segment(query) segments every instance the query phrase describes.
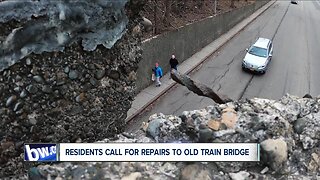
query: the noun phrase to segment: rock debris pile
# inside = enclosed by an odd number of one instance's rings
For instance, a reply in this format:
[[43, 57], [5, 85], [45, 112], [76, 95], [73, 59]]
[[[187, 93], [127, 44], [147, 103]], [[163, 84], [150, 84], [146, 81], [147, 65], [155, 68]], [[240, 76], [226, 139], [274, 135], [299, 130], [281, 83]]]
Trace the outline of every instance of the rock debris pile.
[[137, 162], [133, 163], [125, 162], [113, 163], [109, 162], [95, 163], [63, 163], [52, 165], [40, 165], [29, 170], [30, 177], [41, 178], [66, 179], [70, 178], [81, 179], [120, 179], [124, 180], [145, 179], [180, 179], [184, 180], [199, 179], [243, 180], [248, 179], [320, 179], [320, 114], [319, 110], [320, 98], [299, 98], [294, 96], [286, 95], [278, 101], [258, 98], [233, 102], [225, 104], [215, 104], [204, 109], [184, 112], [179, 117], [161, 114], [155, 114], [150, 117], [148, 122], [143, 124], [140, 130], [133, 134], [125, 133], [119, 134], [113, 139], [106, 139], [100, 142], [164, 142], [168, 143], [177, 142], [200, 142], [215, 143], [224, 142], [261, 143], [261, 162], [204, 162], [190, 163], [178, 162], [174, 163], [168, 162]]
[[141, 33], [139, 12], [143, 6], [143, 1], [116, 0], [72, 1], [22, 0], [24, 1], [0, 1], [0, 8], [0, 161], [0, 178], [23, 173], [26, 168], [22, 158], [23, 148], [23, 143], [44, 142], [94, 142], [124, 131], [126, 114], [130, 107], [135, 95], [135, 88], [136, 72], [141, 56]]

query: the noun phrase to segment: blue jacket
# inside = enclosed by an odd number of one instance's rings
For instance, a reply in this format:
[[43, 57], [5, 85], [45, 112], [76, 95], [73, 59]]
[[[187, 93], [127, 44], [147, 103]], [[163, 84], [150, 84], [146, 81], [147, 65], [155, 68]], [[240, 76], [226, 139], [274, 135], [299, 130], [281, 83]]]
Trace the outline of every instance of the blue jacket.
[[158, 66], [159, 67], [155, 67], [154, 69], [154, 72], [156, 77], [162, 77], [163, 75], [162, 68]]

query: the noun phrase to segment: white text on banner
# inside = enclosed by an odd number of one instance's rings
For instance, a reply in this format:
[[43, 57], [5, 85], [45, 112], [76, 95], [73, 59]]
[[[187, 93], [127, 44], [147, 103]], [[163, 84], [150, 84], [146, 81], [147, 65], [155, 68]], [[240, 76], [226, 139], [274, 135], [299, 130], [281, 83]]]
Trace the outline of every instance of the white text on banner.
[[140, 162], [147, 161], [152, 162], [169, 161], [173, 162], [186, 161], [201, 161], [205, 162], [212, 161], [260, 161], [259, 154], [259, 144], [253, 143], [60, 143], [59, 148], [59, 161], [113, 161]]

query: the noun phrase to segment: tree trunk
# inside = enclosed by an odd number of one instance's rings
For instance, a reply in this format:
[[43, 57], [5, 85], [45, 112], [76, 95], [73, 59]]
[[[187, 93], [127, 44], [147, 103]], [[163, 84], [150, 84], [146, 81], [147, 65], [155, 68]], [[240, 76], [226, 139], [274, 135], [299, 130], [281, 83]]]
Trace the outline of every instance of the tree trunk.
[[217, 11], [221, 10], [221, 8], [219, 6], [219, 1], [221, 0], [216, 0], [216, 5]]
[[235, 8], [234, 1], [235, 3], [235, 0], [231, 0], [231, 5], [230, 6], [231, 8]]
[[171, 8], [171, 0], [165, 0], [165, 11], [163, 19], [164, 24], [167, 25], [168, 25], [170, 16]]
[[158, 32], [158, 28], [157, 17], [157, 8], [158, 0], [155, 0], [154, 7], [153, 6], [154, 10], [154, 34], [155, 36]]
[[178, 4], [179, 4], [178, 0], [173, 0], [172, 7], [172, 11], [175, 13], [179, 12], [179, 9]]
[[216, 15], [217, 13], [217, 0], [212, 0], [213, 2], [213, 14]]

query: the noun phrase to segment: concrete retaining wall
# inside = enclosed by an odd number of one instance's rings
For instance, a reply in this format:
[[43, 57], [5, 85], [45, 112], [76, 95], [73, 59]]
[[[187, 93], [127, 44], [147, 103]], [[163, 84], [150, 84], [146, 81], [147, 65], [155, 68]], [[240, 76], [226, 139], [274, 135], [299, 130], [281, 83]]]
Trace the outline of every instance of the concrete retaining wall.
[[227, 12], [214, 17], [210, 17], [198, 22], [184, 26], [178, 29], [155, 37], [142, 43], [143, 53], [143, 59], [140, 61], [137, 73], [137, 93], [152, 83], [151, 78], [151, 70], [154, 66], [155, 62], [159, 62], [160, 66], [163, 68], [164, 72], [168, 72], [169, 68], [169, 60], [173, 52], [175, 54], [180, 63], [216, 39], [220, 36], [225, 33], [242, 20], [250, 15], [269, 1], [257, 1], [256, 3]]

